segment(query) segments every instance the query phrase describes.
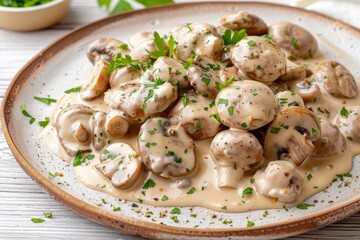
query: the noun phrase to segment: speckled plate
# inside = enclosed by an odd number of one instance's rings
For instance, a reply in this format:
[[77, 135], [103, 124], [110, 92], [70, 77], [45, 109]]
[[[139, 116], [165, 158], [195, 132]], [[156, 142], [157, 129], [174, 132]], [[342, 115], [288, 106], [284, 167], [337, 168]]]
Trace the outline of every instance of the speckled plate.
[[[316, 202], [315, 206], [305, 211], [297, 208], [269, 210], [268, 217], [263, 217], [264, 211], [255, 211], [244, 213], [216, 213], [216, 218], [209, 217], [214, 211], [199, 207], [181, 209], [182, 214], [177, 216], [180, 222], [176, 223], [168, 217], [160, 218], [159, 214], [163, 209], [171, 210], [171, 208], [154, 207], [120, 200], [110, 196], [87, 188], [77, 181], [71, 166], [67, 166], [62, 160], [54, 156], [40, 140], [39, 133], [41, 129], [37, 124], [30, 125], [20, 111], [20, 105], [26, 103], [29, 111], [39, 120], [49, 115], [50, 108], [32, 98], [36, 95], [49, 95], [58, 99], [66, 89], [79, 85], [92, 67], [85, 54], [85, 49], [90, 42], [100, 37], [115, 37], [126, 41], [131, 34], [141, 30], [148, 31], [156, 30], [164, 33], [176, 25], [191, 22], [206, 22], [215, 23], [219, 17], [240, 10], [245, 10], [260, 16], [269, 24], [283, 20], [294, 22], [304, 27], [317, 36], [321, 51], [331, 58], [341, 61], [356, 77], [360, 77], [360, 31], [343, 23], [319, 14], [300, 9], [265, 3], [244, 3], [214, 2], [212, 3], [193, 3], [168, 6], [132, 12], [110, 17], [82, 27], [66, 35], [50, 45], [39, 53], [22, 68], [12, 81], [6, 93], [2, 106], [2, 124], [7, 141], [15, 157], [22, 168], [43, 188], [56, 199], [80, 214], [102, 224], [136, 235], [160, 239], [173, 239], [188, 238], [195, 239], [226, 238], [239, 239], [248, 238], [265, 239], [289, 236], [322, 227], [352, 214], [360, 210], [360, 160], [355, 158], [352, 172], [353, 177], [333, 183], [329, 188], [310, 198], [306, 202], [311, 204]], [[52, 178], [47, 173], [61, 171], [65, 176]], [[256, 225], [250, 228], [246, 227], [247, 220], [253, 221]], [[120, 206], [122, 210], [118, 212], [113, 211], [114, 206]], [[223, 219], [231, 219], [232, 223], [224, 224]], [[196, 213], [196, 218], [189, 216]]]

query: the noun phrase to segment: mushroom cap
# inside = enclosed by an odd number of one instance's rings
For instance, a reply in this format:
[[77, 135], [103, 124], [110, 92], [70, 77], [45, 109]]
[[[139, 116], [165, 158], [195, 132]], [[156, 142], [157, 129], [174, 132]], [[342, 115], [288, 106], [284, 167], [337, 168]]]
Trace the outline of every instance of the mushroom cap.
[[257, 16], [243, 11], [240, 11], [234, 14], [228, 15], [227, 15], [219, 19], [219, 23], [224, 27], [233, 30], [238, 30], [245, 29], [248, 35], [258, 35], [260, 36], [266, 34], [268, 30], [267, 26], [263, 20]]
[[276, 199], [281, 202], [288, 203], [296, 201], [301, 195], [303, 188], [303, 180], [300, 175], [296, 171], [294, 166], [292, 163], [285, 161], [271, 161], [268, 165], [265, 170], [261, 169], [256, 172], [254, 176], [254, 182], [257, 192], [262, 195]]
[[360, 106], [352, 106], [350, 107], [346, 107], [347, 113], [339, 114], [337, 115], [335, 120], [337, 125], [340, 129], [344, 136], [351, 141], [355, 142], [360, 143]]
[[275, 117], [278, 107], [277, 101], [271, 89], [264, 84], [260, 82], [249, 80], [245, 80], [243, 81], [237, 81], [220, 91], [215, 101], [218, 114], [223, 124], [231, 128], [236, 128], [240, 129], [253, 130], [261, 127], [272, 121]]
[[134, 48], [142, 43], [146, 41], [153, 40], [154, 38], [154, 33], [152, 32], [138, 32], [129, 37], [129, 41], [128, 41], [131, 47]]
[[212, 141], [210, 149], [213, 156], [213, 161], [219, 166], [229, 166], [233, 167], [235, 163], [236, 166], [242, 168], [246, 171], [250, 169], [249, 166], [259, 162], [262, 160], [263, 150], [262, 146], [254, 135], [246, 131], [233, 129], [221, 131], [217, 134]]
[[231, 49], [231, 60], [234, 65], [239, 69], [243, 71], [249, 78], [260, 81], [265, 82], [271, 82], [277, 79], [286, 72], [286, 55], [279, 47], [275, 45], [269, 40], [265, 38], [256, 36], [251, 36], [243, 39], [236, 44], [235, 47]]
[[214, 107], [210, 107], [211, 103], [211, 99], [190, 92], [183, 97], [179, 99], [176, 105], [170, 111], [168, 116], [172, 124], [178, 124], [182, 126], [186, 131], [193, 139], [198, 140], [207, 138], [215, 136], [219, 132], [221, 128], [221, 124], [214, 118], [209, 116], [215, 113]]
[[288, 90], [284, 91], [283, 91], [276, 94], [276, 98], [278, 101], [279, 106], [280, 110], [285, 108], [295, 106], [299, 106], [305, 108], [305, 105], [303, 100], [299, 95], [292, 91]]
[[223, 43], [221, 36], [217, 33], [216, 29], [213, 25], [205, 23], [193, 23], [179, 26], [173, 29], [172, 29], [171, 33], [177, 43], [175, 54], [175, 58], [185, 62], [193, 56], [193, 51], [197, 55], [202, 55], [215, 60], [219, 59], [222, 51]]
[[164, 118], [151, 118], [142, 125], [139, 133], [138, 142], [138, 147], [142, 161], [149, 170], [165, 178], [172, 177], [177, 177], [186, 175], [192, 172], [196, 165], [195, 150], [194, 152], [195, 146], [193, 140], [186, 132], [184, 128], [180, 125], [172, 125], [168, 119]]
[[173, 85], [178, 85], [180, 89], [185, 89], [189, 87], [190, 86], [189, 81], [187, 77], [186, 71], [187, 71], [183, 66], [181, 62], [173, 58], [165, 57], [160, 57], [154, 62], [153, 67], [154, 71], [153, 72], [154, 78], [159, 78], [166, 82], [170, 82]]
[[142, 61], [140, 62], [145, 62], [150, 59], [150, 55], [149, 52], [157, 50], [156, 45], [155, 47], [154, 40], [152, 39], [150, 40], [144, 41], [139, 44], [132, 49], [129, 55], [133, 58], [131, 59]]
[[323, 63], [319, 66], [317, 70], [316, 77], [319, 82], [323, 82], [326, 90], [332, 95], [339, 98], [355, 98], [358, 94], [358, 88], [356, 82], [354, 78], [351, 74], [344, 66], [339, 63], [335, 61], [330, 61]]
[[314, 157], [321, 158], [325, 158], [337, 155], [340, 155], [344, 153], [346, 149], [346, 141], [340, 130], [337, 126], [326, 119], [322, 119], [320, 120], [321, 130], [321, 137], [316, 141], [314, 143], [315, 148], [311, 156]]
[[89, 59], [94, 64], [97, 60], [102, 59], [106, 61], [110, 61], [116, 54], [120, 53], [124, 55], [128, 54], [129, 50], [119, 48], [119, 46], [123, 45], [124, 43], [123, 42], [113, 38], [101, 38], [97, 40], [96, 40], [89, 44], [89, 45], [87, 49], [87, 55]]
[[102, 59], [98, 59], [95, 63], [92, 70], [88, 76], [85, 80], [81, 88], [81, 98], [86, 101], [94, 100], [95, 99], [101, 95], [108, 89], [109, 85], [109, 74], [105, 73], [108, 66], [108, 63]]
[[304, 81], [297, 82], [293, 88], [292, 86], [292, 90], [302, 98], [305, 103], [312, 102], [316, 102], [320, 100], [322, 95], [320, 87], [316, 84], [315, 84], [308, 80], [304, 80]]
[[289, 60], [287, 60], [287, 66], [285, 74], [279, 77], [279, 80], [286, 81], [300, 80], [304, 80], [306, 78], [311, 76], [312, 74], [312, 72], [303, 66], [293, 62]]
[[111, 88], [116, 88], [120, 86], [122, 84], [129, 82], [138, 81], [140, 76], [141, 76], [141, 72], [140, 70], [136, 70], [132, 67], [130, 66], [126, 66], [128, 67], [125, 67], [117, 69], [111, 73], [110, 77], [109, 82]]
[[318, 47], [317, 41], [312, 34], [305, 29], [295, 24], [288, 22], [280, 22], [269, 26], [269, 33], [272, 37], [272, 41], [281, 48], [285, 49], [290, 52], [293, 57], [306, 58], [312, 58], [316, 54]]
[[315, 115], [310, 111], [301, 107], [289, 107], [279, 111], [275, 119], [269, 126], [266, 133], [264, 141], [264, 155], [270, 160], [291, 160], [297, 165], [301, 165], [314, 149], [313, 143], [319, 139], [321, 135], [321, 131], [320, 124]]
[[124, 143], [115, 143], [110, 145], [105, 149], [103, 151], [100, 156], [100, 163], [95, 166], [97, 170], [98, 170], [103, 174], [109, 179], [110, 179], [113, 186], [120, 189], [126, 189], [132, 186], [136, 181], [139, 177], [142, 169], [142, 163], [137, 152], [133, 149], [131, 145]]
[[55, 124], [55, 128], [60, 142], [69, 156], [75, 156], [78, 151], [87, 152], [91, 151], [91, 132], [90, 119], [95, 110], [92, 109], [84, 105], [76, 104], [65, 108], [58, 113], [56, 117]]

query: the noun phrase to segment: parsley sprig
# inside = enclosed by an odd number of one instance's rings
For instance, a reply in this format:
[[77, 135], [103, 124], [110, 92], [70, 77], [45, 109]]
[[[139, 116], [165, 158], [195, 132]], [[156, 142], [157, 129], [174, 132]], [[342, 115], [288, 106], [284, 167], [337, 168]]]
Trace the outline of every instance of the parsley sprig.
[[131, 66], [132, 69], [136, 70], [140, 70], [144, 71], [152, 66], [152, 62], [149, 60], [146, 62], [141, 62], [138, 60], [136, 60], [132, 59], [132, 57], [128, 55], [123, 56], [121, 53], [119, 53], [115, 55], [114, 59], [110, 60], [109, 64], [106, 70], [106, 73], [110, 74], [111, 73], [117, 69], [119, 69], [127, 66]]
[[232, 33], [231, 30], [227, 29], [222, 36], [223, 41], [224, 39], [224, 44], [227, 45], [234, 45], [245, 37], [246, 37], [246, 30], [244, 29], [234, 31], [232, 35]]
[[[165, 37], [160, 37], [159, 33], [155, 31], [154, 34], [154, 44], [157, 50], [151, 51], [146, 50], [148, 54], [149, 54], [151, 58], [156, 59], [161, 58], [159, 57], [167, 56], [167, 53], [165, 41]], [[175, 48], [175, 41], [172, 35], [169, 37], [168, 44], [168, 49], [169, 47], [168, 56], [171, 58], [173, 55]]]

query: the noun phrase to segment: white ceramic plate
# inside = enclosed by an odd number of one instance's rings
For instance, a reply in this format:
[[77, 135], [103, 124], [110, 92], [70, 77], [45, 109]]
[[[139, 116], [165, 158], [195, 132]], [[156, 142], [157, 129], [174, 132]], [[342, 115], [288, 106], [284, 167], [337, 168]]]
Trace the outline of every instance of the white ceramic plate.
[[[176, 223], [168, 217], [160, 218], [158, 213], [165, 209], [169, 210], [173, 208], [154, 207], [120, 200], [105, 194], [86, 188], [76, 179], [72, 166], [68, 166], [60, 159], [50, 153], [45, 144], [40, 141], [39, 133], [41, 129], [37, 124], [29, 125], [28, 120], [20, 113], [20, 105], [26, 103], [29, 112], [38, 119], [43, 119], [50, 114], [50, 107], [33, 99], [33, 96], [44, 96], [49, 95], [54, 98], [59, 98], [66, 89], [80, 85], [92, 66], [86, 57], [85, 50], [89, 43], [101, 37], [113, 37], [126, 41], [129, 36], [139, 31], [158, 31], [164, 34], [176, 25], [191, 22], [207, 22], [216, 24], [219, 17], [240, 10], [251, 12], [263, 18], [268, 25], [283, 20], [289, 21], [300, 25], [312, 32], [318, 39], [321, 51], [331, 58], [342, 62], [356, 77], [360, 77], [360, 31], [345, 24], [313, 12], [277, 5], [261, 3], [239, 3], [219, 2], [217, 3], [194, 3], [170, 6], [132, 12], [104, 19], [78, 29], [56, 41], [38, 54], [16, 75], [7, 92], [2, 105], [2, 121], [5, 135], [11, 149], [22, 168], [41, 186], [58, 200], [84, 216], [101, 223], [130, 233], [153, 238], [169, 239], [188, 238], [222, 238], [233, 237], [237, 239], [252, 237], [257, 238], [271, 238], [287, 236], [318, 228], [348, 216], [360, 210], [360, 162], [355, 160], [351, 178], [343, 182], [338, 181], [324, 191], [308, 199], [307, 203], [317, 202], [314, 207], [304, 210], [294, 208], [269, 210], [269, 216], [263, 217], [264, 211], [255, 211], [244, 213], [221, 213], [199, 207], [181, 209], [182, 214], [178, 216], [179, 223]], [[64, 177], [50, 178], [48, 172], [62, 172]], [[247, 220], [254, 221], [255, 227], [250, 228], [246, 227]], [[112, 212], [113, 206], [120, 206], [122, 210], [118, 212]], [[223, 224], [224, 219], [231, 219], [233, 223]], [[347, 188], [342, 187], [339, 195], [339, 186], [350, 184]], [[149, 218], [145, 216], [145, 212], [153, 212]], [[218, 216], [214, 219], [210, 217], [213, 212]], [[190, 217], [190, 214], [197, 214], [196, 218]]]

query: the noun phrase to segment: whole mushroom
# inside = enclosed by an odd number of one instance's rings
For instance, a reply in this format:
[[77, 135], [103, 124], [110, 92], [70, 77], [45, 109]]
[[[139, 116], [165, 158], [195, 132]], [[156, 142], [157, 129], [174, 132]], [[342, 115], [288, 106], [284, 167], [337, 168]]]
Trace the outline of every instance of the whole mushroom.
[[257, 171], [254, 176], [254, 182], [257, 192], [262, 195], [273, 198], [281, 202], [285, 203], [289, 203], [294, 202], [301, 196], [303, 189], [303, 181], [302, 177], [298, 174], [293, 164], [289, 162], [285, 161], [271, 161], [268, 165], [265, 170], [263, 169]]
[[314, 143], [315, 148], [311, 156], [318, 158], [326, 158], [337, 155], [341, 155], [345, 152], [346, 148], [346, 141], [340, 130], [336, 125], [331, 123], [329, 120], [321, 118], [320, 122], [321, 128], [321, 137], [316, 141]]
[[305, 106], [303, 99], [297, 94], [295, 92], [288, 90], [287, 91], [283, 91], [276, 94], [276, 98], [278, 101], [279, 106], [280, 110], [285, 108], [295, 106], [299, 106], [304, 108]]
[[84, 105], [76, 104], [70, 106], [63, 109], [58, 113], [54, 122], [54, 126], [57, 132], [57, 135], [61, 144], [69, 156], [75, 156], [78, 151], [87, 152], [91, 152], [92, 132], [90, 122], [91, 117], [94, 112], [94, 110]]
[[301, 107], [288, 107], [278, 112], [277, 116], [269, 126], [266, 133], [264, 141], [264, 156], [271, 160], [288, 160], [292, 161], [299, 166], [310, 156], [314, 149], [314, 142], [320, 139], [321, 135], [321, 131], [320, 124], [315, 115], [310, 111]]
[[291, 87], [292, 91], [293, 91], [302, 98], [305, 103], [314, 102], [316, 102], [320, 100], [322, 95], [320, 87], [315, 83], [308, 79], [306, 79], [302, 81], [294, 81], [295, 84]]
[[116, 54], [120, 53], [124, 55], [129, 54], [129, 50], [126, 48], [118, 48], [124, 44], [123, 42], [113, 38], [100, 38], [100, 39], [94, 41], [94, 42], [90, 43], [87, 49], [87, 55], [89, 59], [93, 64], [98, 60], [103, 59], [101, 60], [109, 61], [114, 58]]
[[182, 176], [190, 174], [194, 169], [196, 165], [195, 150], [195, 145], [192, 138], [187, 134], [184, 128], [180, 125], [172, 125], [168, 119], [164, 118], [151, 118], [142, 125], [139, 133], [138, 142], [138, 147], [142, 161], [149, 170], [165, 178]]
[[360, 143], [360, 106], [352, 106], [350, 107], [343, 107], [340, 111], [335, 120], [336, 124], [344, 135], [349, 141], [353, 141], [359, 143]]
[[355, 98], [358, 94], [358, 88], [356, 82], [354, 78], [351, 74], [344, 66], [339, 63], [335, 61], [330, 61], [323, 63], [319, 66], [317, 70], [316, 77], [319, 82], [323, 82], [326, 90], [332, 95], [339, 98]]
[[192, 93], [184, 94], [184, 97], [180, 98], [177, 104], [173, 107], [168, 116], [171, 123], [181, 125], [186, 131], [193, 139], [198, 140], [207, 138], [215, 136], [219, 132], [221, 128], [221, 124], [214, 118], [209, 118], [209, 115], [215, 114], [214, 107], [210, 107], [211, 103], [211, 99], [195, 94], [193, 91]]
[[256, 80], [264, 82], [271, 82], [277, 79], [286, 72], [286, 55], [279, 47], [275, 45], [269, 40], [265, 38], [261, 37], [254, 36], [250, 36], [243, 39], [236, 44], [231, 50], [231, 60], [235, 67], [239, 69], [250, 78]]
[[247, 34], [250, 35], [258, 35], [260, 36], [266, 34], [268, 30], [267, 26], [263, 20], [257, 16], [243, 11], [242, 11], [237, 12], [237, 13], [225, 16], [219, 19], [219, 23], [224, 27], [233, 30], [238, 30], [245, 29]]
[[110, 110], [110, 111], [106, 116], [106, 120], [105, 125], [107, 133], [112, 137], [117, 138], [119, 138], [123, 136], [128, 132], [129, 126], [130, 125], [125, 113], [118, 111], [114, 110]]
[[223, 187], [236, 188], [236, 187], [246, 171], [250, 170], [250, 166], [259, 162], [262, 160], [263, 150], [262, 146], [254, 135], [248, 132], [241, 130], [231, 129], [229, 130], [222, 131], [215, 136], [210, 146], [213, 161], [217, 165], [218, 183], [218, 187]]
[[234, 82], [229, 86], [220, 91], [215, 101], [217, 111], [222, 123], [228, 127], [233, 128], [249, 130], [253, 130], [261, 127], [269, 123], [274, 119], [278, 109], [277, 101], [271, 89], [264, 84], [260, 82], [249, 80], [245, 80], [243, 81], [238, 81]]
[[121, 189], [126, 189], [131, 187], [139, 179], [142, 168], [142, 163], [137, 152], [133, 149], [131, 145], [124, 143], [115, 143], [110, 145], [101, 153], [100, 158], [100, 163], [95, 166], [97, 170], [104, 174], [107, 178], [111, 180], [111, 184], [115, 187]]
[[314, 36], [305, 29], [295, 24], [287, 22], [281, 22], [276, 24], [269, 26], [269, 33], [272, 37], [273, 42], [280, 47], [289, 51], [292, 57], [299, 58], [313, 58], [318, 50], [318, 46], [317, 41]]

